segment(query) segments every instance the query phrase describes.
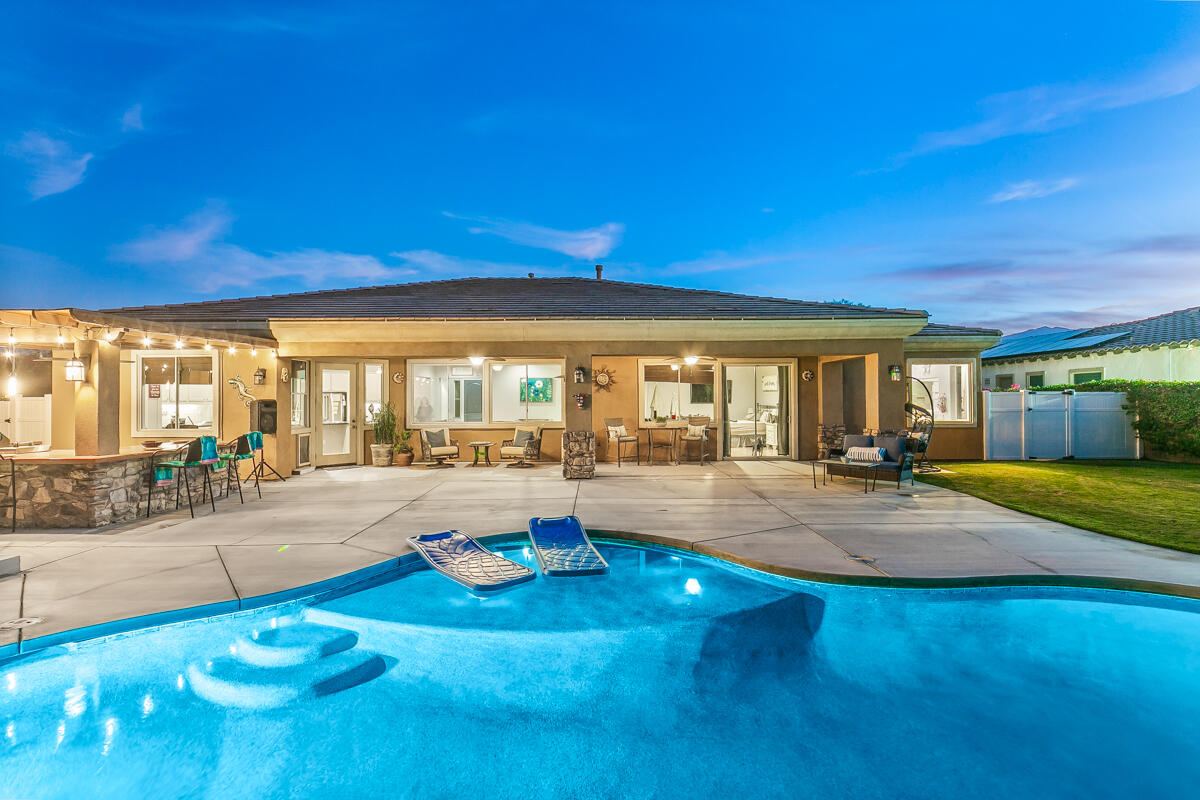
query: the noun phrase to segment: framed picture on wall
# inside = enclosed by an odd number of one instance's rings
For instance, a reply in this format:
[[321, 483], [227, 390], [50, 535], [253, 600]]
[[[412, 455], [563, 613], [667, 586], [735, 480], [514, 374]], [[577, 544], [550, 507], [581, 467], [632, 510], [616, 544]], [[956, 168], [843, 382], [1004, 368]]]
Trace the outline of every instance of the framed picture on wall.
[[696, 384], [690, 384], [690, 402], [694, 404], [706, 404], [714, 402], [714, 388], [712, 384]]
[[778, 391], [778, 380], [777, 375], [763, 375], [761, 381], [763, 391]]
[[552, 403], [553, 378], [523, 378], [520, 382], [520, 402], [539, 403]]

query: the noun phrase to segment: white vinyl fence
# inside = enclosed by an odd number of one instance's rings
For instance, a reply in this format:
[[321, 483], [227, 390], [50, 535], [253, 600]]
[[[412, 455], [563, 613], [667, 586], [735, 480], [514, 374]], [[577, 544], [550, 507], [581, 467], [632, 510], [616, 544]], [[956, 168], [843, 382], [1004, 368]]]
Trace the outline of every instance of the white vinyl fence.
[[51, 411], [51, 395], [44, 396], [20, 396], [0, 401], [0, 432], [7, 438], [17, 442], [29, 442], [50, 443]]
[[1070, 457], [1082, 459], [1135, 459], [1139, 457], [1139, 443], [1123, 405], [1125, 401], [1124, 392], [1050, 392], [1020, 391], [1016, 392], [983, 392], [984, 424], [984, 457], [988, 460], [1056, 459]]

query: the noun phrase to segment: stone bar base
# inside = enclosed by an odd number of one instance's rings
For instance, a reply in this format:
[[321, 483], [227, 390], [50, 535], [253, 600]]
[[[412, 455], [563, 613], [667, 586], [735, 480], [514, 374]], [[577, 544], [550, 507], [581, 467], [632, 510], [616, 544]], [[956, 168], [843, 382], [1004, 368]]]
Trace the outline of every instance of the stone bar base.
[[[48, 459], [18, 458], [16, 464], [17, 528], [93, 528], [145, 516], [150, 453], [139, 453], [95, 458]], [[174, 510], [176, 486], [153, 487], [151, 512]], [[202, 467], [188, 469], [194, 505], [200, 506], [202, 491]], [[217, 500], [226, 496], [227, 478], [225, 468], [209, 474]], [[0, 508], [1, 523], [9, 523], [8, 514]], [[187, 496], [181, 491], [181, 508], [187, 508]], [[7, 491], [7, 474], [2, 482]], [[175, 480], [181, 480], [177, 470]]]
[[818, 427], [818, 458], [824, 459], [830, 457], [831, 451], [842, 452], [844, 448], [845, 425], [841, 424], [826, 425], [821, 423]]
[[596, 454], [595, 431], [564, 431], [562, 435], [562, 455], [563, 475], [564, 479], [590, 479], [595, 476]]

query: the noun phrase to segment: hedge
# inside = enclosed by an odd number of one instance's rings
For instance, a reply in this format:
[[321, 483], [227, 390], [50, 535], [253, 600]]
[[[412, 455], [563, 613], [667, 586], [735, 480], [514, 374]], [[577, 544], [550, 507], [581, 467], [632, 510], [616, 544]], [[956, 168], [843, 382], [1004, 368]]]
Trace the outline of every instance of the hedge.
[[1069, 389], [1079, 392], [1124, 392], [1126, 396], [1125, 410], [1132, 418], [1132, 426], [1146, 445], [1165, 453], [1200, 457], [1200, 382], [1139, 381], [1114, 379], [1097, 381], [1074, 385], [1061, 385], [1037, 387], [1028, 391], [1061, 391]]

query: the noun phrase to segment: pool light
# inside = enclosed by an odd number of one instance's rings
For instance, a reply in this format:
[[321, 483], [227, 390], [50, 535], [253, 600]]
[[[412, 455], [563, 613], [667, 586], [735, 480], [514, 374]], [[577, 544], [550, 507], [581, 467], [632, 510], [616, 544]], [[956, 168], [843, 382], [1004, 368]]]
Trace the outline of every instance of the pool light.
[[685, 583], [685, 591], [691, 595], [700, 595], [702, 590], [701, 586], [698, 580], [694, 578], [689, 578]]

